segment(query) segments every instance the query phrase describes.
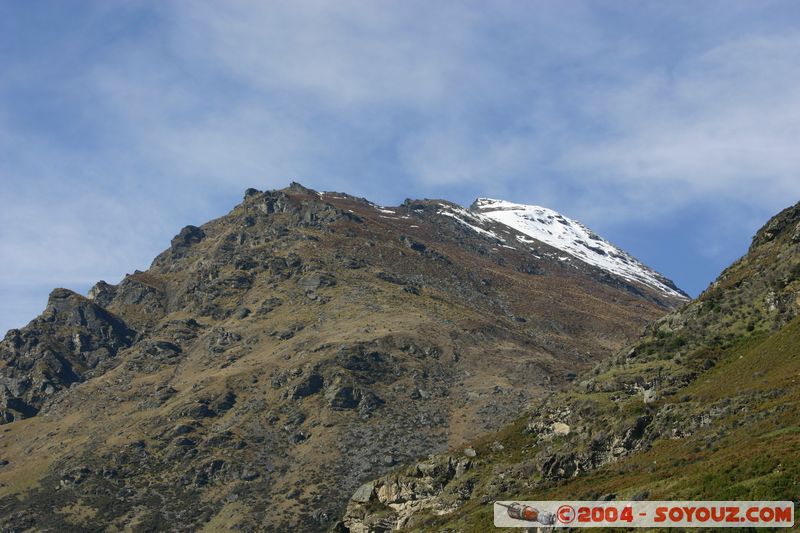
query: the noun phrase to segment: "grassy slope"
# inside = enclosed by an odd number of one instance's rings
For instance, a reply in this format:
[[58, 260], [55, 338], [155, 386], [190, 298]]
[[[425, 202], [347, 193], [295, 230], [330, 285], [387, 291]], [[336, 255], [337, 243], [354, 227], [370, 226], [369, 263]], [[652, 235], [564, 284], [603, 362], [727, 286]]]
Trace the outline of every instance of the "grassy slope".
[[[732, 413], [685, 439], [660, 439], [648, 450], [586, 474], [538, 491], [510, 494], [509, 497], [534, 500], [595, 498], [600, 494], [616, 493], [617, 499], [627, 499], [646, 493], [648, 499], [760, 500], [797, 500], [800, 493], [800, 328], [800, 319], [796, 319], [776, 334], [726, 350], [716, 367], [681, 391], [705, 404], [710, 404], [724, 398], [751, 395], [759, 399], [747, 405], [747, 411]], [[487, 445], [480, 446], [489, 460], [473, 474], [485, 482], [497, 472], [515, 466], [520, 458], [531, 454], [536, 446], [518, 430], [525, 423], [524, 419], [504, 433], [483, 440], [485, 444], [498, 439], [506, 447], [501, 453], [491, 454]], [[491, 505], [473, 498], [455, 517], [430, 518], [418, 524], [421, 529], [453, 529], [465, 531], [485, 531], [492, 527]]]

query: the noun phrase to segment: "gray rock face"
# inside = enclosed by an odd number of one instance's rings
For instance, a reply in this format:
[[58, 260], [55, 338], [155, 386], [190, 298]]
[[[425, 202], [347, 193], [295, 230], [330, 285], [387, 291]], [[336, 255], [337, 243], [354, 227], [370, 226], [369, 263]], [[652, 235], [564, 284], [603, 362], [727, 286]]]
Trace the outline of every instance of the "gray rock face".
[[361, 391], [349, 386], [343, 387], [331, 387], [326, 395], [326, 397], [330, 406], [335, 409], [353, 409], [357, 407], [361, 398]]
[[171, 241], [171, 247], [174, 249], [183, 247], [187, 248], [193, 244], [200, 242], [205, 236], [205, 232], [201, 229], [192, 225], [188, 225], [181, 230]]
[[163, 317], [166, 311], [166, 299], [163, 289], [150, 281], [143, 273], [137, 271], [132, 275], [126, 276], [118, 285], [113, 288], [113, 297], [104, 297], [99, 301], [108, 302], [104, 306], [125, 316], [131, 326], [138, 330], [146, 329]]
[[[432, 511], [438, 514], [452, 510], [450, 506], [454, 503], [461, 503], [471, 497], [471, 483], [466, 484], [455, 502], [443, 502], [440, 498], [443, 487], [449, 483], [460, 478], [472, 468], [472, 459], [445, 456], [417, 463], [392, 474], [361, 485], [351, 497], [342, 522], [348, 531], [364, 532], [393, 530], [405, 527], [412, 515], [422, 510]], [[381, 511], [374, 515], [371, 507], [376, 501]]]
[[116, 295], [116, 286], [109, 284], [106, 282], [101, 280], [90, 289], [87, 298], [93, 301], [98, 305], [102, 307], [108, 306]]
[[245, 203], [253, 206], [261, 215], [269, 215], [281, 213], [290, 215], [298, 225], [308, 227], [321, 228], [341, 219], [346, 219], [362, 223], [361, 217], [347, 211], [339, 209], [328, 203], [320, 201], [315, 192], [298, 185], [290, 190], [295, 193], [308, 194], [307, 198], [300, 201], [294, 200], [287, 194], [281, 191], [269, 191], [261, 193], [251, 193], [245, 195]]
[[337, 384], [328, 388], [325, 395], [330, 407], [337, 410], [358, 409], [360, 414], [365, 417], [382, 405], [384, 401], [371, 391], [362, 388], [345, 385]]
[[162, 266], [183, 258], [187, 255], [192, 246], [202, 241], [206, 236], [205, 232], [200, 228], [192, 225], [187, 225], [170, 241], [170, 247], [154, 259], [153, 266]]
[[317, 272], [319, 273], [314, 273], [302, 278], [298, 282], [298, 287], [305, 290], [315, 290], [324, 287], [332, 287], [336, 285], [336, 281], [334, 277], [329, 274]]
[[[784, 210], [769, 221], [767, 225], [760, 229], [753, 238], [751, 246], [751, 251], [757, 247], [773, 240], [782, 233], [794, 231], [795, 236], [800, 230], [800, 202], [791, 207]], [[793, 242], [796, 242], [793, 238]]]
[[88, 299], [66, 289], [55, 289], [50, 295], [47, 308], [42, 315], [20, 330], [10, 330], [0, 345], [0, 359], [5, 364], [0, 370], [0, 424], [35, 415], [45, 400], [59, 390], [81, 381], [99, 371], [101, 367], [115, 357], [118, 351], [131, 345], [135, 333], [120, 319]]
[[317, 374], [312, 374], [307, 376], [303, 379], [295, 386], [291, 395], [293, 399], [298, 399], [306, 397], [321, 391], [323, 386], [323, 378]]
[[367, 503], [372, 500], [375, 494], [375, 481], [366, 483], [358, 488], [351, 498], [352, 501], [360, 503]]

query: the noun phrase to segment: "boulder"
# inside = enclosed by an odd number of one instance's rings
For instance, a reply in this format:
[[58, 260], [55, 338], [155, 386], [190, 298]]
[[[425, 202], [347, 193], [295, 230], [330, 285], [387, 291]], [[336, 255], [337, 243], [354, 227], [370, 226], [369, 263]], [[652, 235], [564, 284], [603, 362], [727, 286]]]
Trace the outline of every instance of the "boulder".
[[368, 503], [374, 498], [375, 494], [375, 481], [371, 481], [360, 486], [351, 497], [352, 501], [360, 503]]
[[325, 273], [318, 272], [302, 277], [297, 283], [298, 287], [303, 290], [308, 291], [316, 290], [322, 287], [332, 287], [336, 285], [336, 280], [332, 275]]
[[557, 436], [564, 436], [569, 434], [571, 430], [570, 426], [564, 423], [559, 422], [555, 422], [552, 426], [553, 433]]

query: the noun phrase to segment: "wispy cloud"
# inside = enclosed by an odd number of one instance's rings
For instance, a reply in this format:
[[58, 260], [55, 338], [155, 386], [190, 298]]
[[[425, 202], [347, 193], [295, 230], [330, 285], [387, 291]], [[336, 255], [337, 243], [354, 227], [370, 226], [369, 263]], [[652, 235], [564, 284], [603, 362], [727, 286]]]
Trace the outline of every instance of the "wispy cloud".
[[601, 119], [610, 123], [608, 139], [596, 139], [573, 146], [562, 155], [562, 166], [577, 175], [588, 176], [601, 185], [612, 185], [620, 200], [637, 202], [649, 216], [660, 216], [686, 202], [745, 201], [751, 204], [774, 207], [800, 196], [800, 153], [796, 148], [800, 139], [800, 71], [795, 60], [800, 52], [799, 34], [749, 37], [720, 45], [688, 59], [669, 72], [656, 68], [643, 74], [629, 86], [596, 95], [594, 104], [602, 109]]
[[[0, 290], [37, 295], [47, 286], [68, 285], [80, 288], [100, 277], [114, 281], [131, 269], [144, 267], [184, 223], [200, 223], [229, 209], [246, 186], [275, 187], [296, 179], [322, 189], [345, 190], [388, 204], [408, 196], [445, 196], [465, 203], [478, 195], [503, 196], [562, 209], [618, 241], [637, 243], [643, 227], [669, 235], [670, 254], [642, 257], [668, 273], [678, 262], [697, 261], [699, 267], [678, 282], [694, 292], [742, 249], [742, 238], [771, 213], [800, 197], [798, 137], [800, 133], [800, 34], [795, 27], [800, 17], [792, 2], [560, 2], [308, 2], [176, 2], [85, 5], [73, 10], [56, 3], [38, 9], [0, 8], [0, 159], [5, 209], [0, 214]], [[7, 305], [0, 312], [0, 327], [21, 324], [39, 309]], [[689, 238], [674, 217], [688, 212], [702, 231]], [[18, 296], [16, 302], [42, 300]]]

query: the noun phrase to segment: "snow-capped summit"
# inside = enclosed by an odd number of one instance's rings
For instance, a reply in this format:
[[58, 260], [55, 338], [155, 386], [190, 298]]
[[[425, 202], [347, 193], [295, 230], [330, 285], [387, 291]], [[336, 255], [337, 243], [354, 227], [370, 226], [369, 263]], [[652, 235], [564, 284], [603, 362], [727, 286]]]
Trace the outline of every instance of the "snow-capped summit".
[[[580, 222], [570, 219], [551, 209], [533, 205], [518, 204], [502, 200], [483, 198], [478, 198], [472, 205], [470, 209], [474, 212], [510, 227], [526, 236], [556, 248], [579, 260], [602, 269], [627, 280], [642, 283], [672, 296], [687, 298], [685, 294], [678, 290], [671, 282], [624, 251], [605, 240]], [[533, 243], [533, 241], [519, 235], [517, 239], [522, 243]]]

